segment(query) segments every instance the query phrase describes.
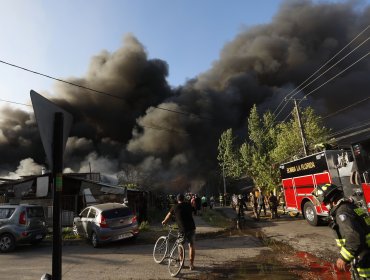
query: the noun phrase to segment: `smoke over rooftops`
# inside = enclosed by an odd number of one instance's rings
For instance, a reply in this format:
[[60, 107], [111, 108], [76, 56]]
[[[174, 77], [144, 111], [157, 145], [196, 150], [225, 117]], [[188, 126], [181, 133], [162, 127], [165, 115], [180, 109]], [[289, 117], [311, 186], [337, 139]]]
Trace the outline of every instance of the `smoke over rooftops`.
[[[112, 176], [118, 172], [127, 164], [138, 166], [146, 172], [155, 174], [156, 181], [168, 186], [175, 185], [181, 181], [183, 185], [201, 182], [209, 172], [217, 168], [216, 156], [219, 136], [226, 128], [243, 129], [251, 106], [256, 102], [261, 110], [269, 109], [274, 110], [284, 96], [308, 77], [350, 41], [367, 26], [370, 15], [370, 6], [358, 9], [355, 2], [314, 4], [310, 1], [285, 1], [271, 23], [246, 29], [223, 48], [219, 58], [208, 71], [177, 88], [171, 88], [166, 81], [169, 69], [166, 62], [159, 59], [149, 59], [144, 47], [133, 34], [127, 35], [121, 48], [112, 53], [104, 51], [92, 58], [85, 77], [69, 79], [74, 83], [113, 95], [114, 97], [59, 83], [55, 87], [56, 97], [53, 101], [73, 114], [75, 121], [67, 146], [65, 158], [65, 167], [74, 171], [86, 171], [90, 163], [95, 171], [102, 171]], [[29, 158], [40, 164], [44, 164], [45, 157], [33, 115], [4, 107], [1, 112], [0, 133], [1, 175], [16, 169], [22, 159]], [[370, 87], [370, 64], [368, 58], [309, 97], [307, 103], [324, 115], [368, 96]], [[349, 125], [367, 115], [368, 105], [357, 108], [346, 116], [340, 115], [335, 118], [330, 118], [328, 124], [334, 127]], [[320, 85], [368, 51], [368, 43], [366, 49], [358, 52], [347, 64], [340, 64], [304, 91], [301, 96]], [[158, 107], [175, 111], [188, 112], [189, 116], [158, 109]]]

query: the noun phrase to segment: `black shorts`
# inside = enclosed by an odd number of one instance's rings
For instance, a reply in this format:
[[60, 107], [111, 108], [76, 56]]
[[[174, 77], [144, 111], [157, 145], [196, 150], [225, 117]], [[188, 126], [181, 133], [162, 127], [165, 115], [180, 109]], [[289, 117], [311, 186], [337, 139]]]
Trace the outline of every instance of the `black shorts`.
[[190, 230], [192, 231], [183, 232], [179, 232], [178, 235], [178, 239], [180, 240], [181, 244], [185, 244], [183, 243], [187, 242], [192, 245], [194, 244], [195, 240], [195, 230]]

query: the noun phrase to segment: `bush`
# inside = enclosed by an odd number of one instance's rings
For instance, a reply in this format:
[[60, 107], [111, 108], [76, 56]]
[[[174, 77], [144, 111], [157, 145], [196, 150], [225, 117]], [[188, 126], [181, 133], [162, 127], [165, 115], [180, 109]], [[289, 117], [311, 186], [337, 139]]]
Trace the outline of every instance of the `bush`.
[[139, 226], [139, 230], [142, 231], [148, 231], [150, 230], [150, 226], [148, 221], [143, 221]]
[[63, 228], [62, 229], [62, 239], [65, 240], [79, 239], [80, 237], [81, 236], [77, 236], [73, 233], [73, 229], [70, 227], [65, 227]]

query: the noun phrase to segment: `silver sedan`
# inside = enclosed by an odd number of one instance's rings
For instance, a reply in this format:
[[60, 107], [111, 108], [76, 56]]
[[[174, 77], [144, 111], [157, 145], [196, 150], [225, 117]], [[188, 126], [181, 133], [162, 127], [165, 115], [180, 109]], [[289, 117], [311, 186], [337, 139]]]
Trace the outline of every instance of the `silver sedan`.
[[74, 233], [89, 239], [94, 247], [99, 247], [100, 244], [129, 238], [133, 238], [137, 236], [139, 232], [137, 218], [126, 205], [117, 203], [105, 203], [103, 204], [94, 205], [86, 207], [79, 215], [80, 216], [74, 218], [73, 227]]

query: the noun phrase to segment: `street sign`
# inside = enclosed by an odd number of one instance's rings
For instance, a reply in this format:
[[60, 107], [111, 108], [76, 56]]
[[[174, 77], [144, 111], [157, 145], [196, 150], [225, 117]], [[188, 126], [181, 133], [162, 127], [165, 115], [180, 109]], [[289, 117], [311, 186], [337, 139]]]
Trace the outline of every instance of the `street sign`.
[[72, 115], [41, 95], [31, 89], [30, 94], [32, 103], [41, 138], [48, 162], [51, 170], [53, 169], [53, 147], [54, 119], [55, 113], [60, 112], [63, 114], [64, 121], [63, 122], [63, 152], [64, 154], [65, 147], [72, 124], [73, 120]]
[[53, 192], [53, 235], [52, 278], [55, 280], [61, 280], [62, 276], [62, 245], [61, 222], [61, 200], [63, 180], [62, 174], [63, 170], [63, 156], [65, 147], [73, 119], [71, 114], [67, 112], [39, 94], [32, 90], [31, 89], [30, 95], [39, 129], [41, 138], [48, 161], [53, 174], [52, 188]]

